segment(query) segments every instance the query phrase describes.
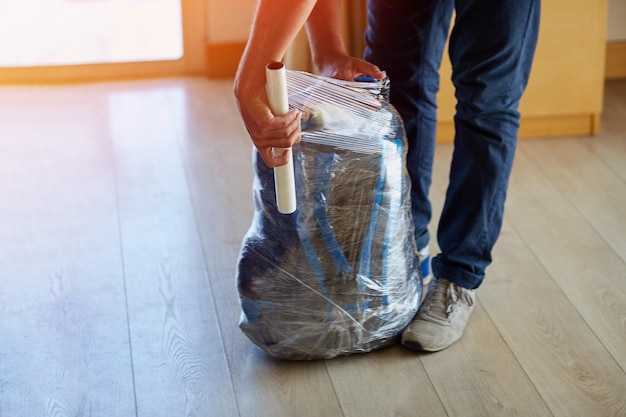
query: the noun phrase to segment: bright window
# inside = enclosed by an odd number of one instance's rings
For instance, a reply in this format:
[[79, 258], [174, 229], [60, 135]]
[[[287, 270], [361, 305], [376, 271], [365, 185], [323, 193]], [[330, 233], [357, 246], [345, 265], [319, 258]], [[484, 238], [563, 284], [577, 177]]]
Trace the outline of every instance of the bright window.
[[0, 0], [0, 36], [2, 40], [0, 50], [0, 67], [19, 67], [128, 62], [177, 60], [183, 56], [183, 37], [181, 0]]

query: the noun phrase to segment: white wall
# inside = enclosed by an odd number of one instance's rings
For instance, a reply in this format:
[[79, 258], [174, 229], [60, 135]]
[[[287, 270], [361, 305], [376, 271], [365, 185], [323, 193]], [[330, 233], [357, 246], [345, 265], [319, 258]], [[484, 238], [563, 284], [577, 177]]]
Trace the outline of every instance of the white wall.
[[610, 41], [616, 41], [621, 40], [626, 41], [626, 0], [609, 0], [608, 5], [609, 10], [608, 17], [607, 40]]

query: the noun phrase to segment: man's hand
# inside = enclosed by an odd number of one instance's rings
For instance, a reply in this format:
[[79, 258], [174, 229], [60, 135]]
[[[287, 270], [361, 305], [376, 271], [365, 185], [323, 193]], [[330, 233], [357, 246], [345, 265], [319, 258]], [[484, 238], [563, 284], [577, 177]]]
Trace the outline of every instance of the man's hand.
[[300, 142], [301, 129], [300, 124], [301, 114], [299, 110], [294, 109], [282, 116], [274, 116], [271, 112], [265, 97], [265, 91], [263, 87], [259, 92], [240, 90], [236, 92], [236, 96], [242, 118], [254, 144], [259, 151], [265, 163], [269, 168], [284, 165], [288, 162], [286, 151], [279, 155], [274, 155], [273, 148], [289, 148], [294, 144]]
[[346, 55], [341, 55], [330, 59], [326, 58], [322, 61], [318, 63], [320, 71], [320, 75], [333, 78], [351, 81], [360, 76], [366, 75], [378, 80], [381, 80], [385, 78], [385, 73], [380, 70], [377, 66], [362, 59]]

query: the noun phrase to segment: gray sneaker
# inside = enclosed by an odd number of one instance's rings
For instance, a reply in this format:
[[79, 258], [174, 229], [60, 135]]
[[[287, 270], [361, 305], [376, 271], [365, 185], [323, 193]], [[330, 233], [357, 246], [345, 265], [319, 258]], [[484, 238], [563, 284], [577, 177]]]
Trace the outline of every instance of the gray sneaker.
[[443, 350], [459, 340], [462, 335], [475, 303], [475, 291], [464, 288], [444, 279], [436, 278], [432, 282], [427, 295], [415, 318], [404, 331], [401, 338], [402, 344], [411, 349], [433, 352]]

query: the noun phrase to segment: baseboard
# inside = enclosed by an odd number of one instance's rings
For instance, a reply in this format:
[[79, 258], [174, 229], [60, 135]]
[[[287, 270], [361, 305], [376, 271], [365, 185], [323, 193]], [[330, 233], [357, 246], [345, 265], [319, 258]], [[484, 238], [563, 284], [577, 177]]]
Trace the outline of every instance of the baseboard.
[[207, 64], [207, 76], [210, 78], [220, 78], [233, 77], [236, 73], [238, 65], [246, 44], [245, 42], [232, 42], [228, 43], [208, 44], [206, 48]]
[[607, 42], [606, 57], [606, 62], [605, 79], [611, 79], [626, 78], [626, 41], [613, 41]]
[[[584, 136], [597, 134], [599, 129], [599, 115], [593, 114], [582, 114], [578, 115], [569, 115], [530, 117], [522, 118], [519, 133], [519, 139], [534, 138], [558, 137], [573, 136]], [[437, 126], [437, 143], [453, 143], [455, 130], [453, 121], [440, 121]]]

